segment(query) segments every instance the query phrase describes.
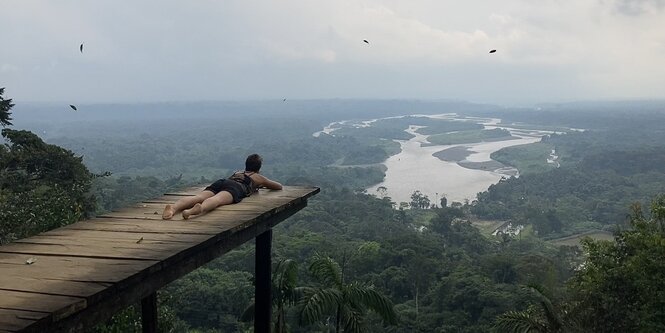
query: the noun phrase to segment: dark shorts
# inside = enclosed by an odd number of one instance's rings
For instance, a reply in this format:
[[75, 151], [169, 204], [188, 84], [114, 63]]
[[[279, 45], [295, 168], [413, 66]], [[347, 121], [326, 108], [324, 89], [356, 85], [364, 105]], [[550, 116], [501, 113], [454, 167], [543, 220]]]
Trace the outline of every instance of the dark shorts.
[[227, 191], [232, 195], [233, 199], [233, 203], [237, 203], [241, 201], [246, 196], [245, 191], [242, 185], [235, 181], [226, 179], [219, 179], [209, 186], [204, 189], [214, 193], [215, 195], [222, 191]]

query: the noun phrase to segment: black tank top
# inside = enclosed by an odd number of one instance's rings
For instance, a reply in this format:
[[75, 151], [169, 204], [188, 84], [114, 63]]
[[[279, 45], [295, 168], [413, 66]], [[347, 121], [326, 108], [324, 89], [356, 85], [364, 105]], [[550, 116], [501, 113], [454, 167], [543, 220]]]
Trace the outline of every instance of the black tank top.
[[229, 179], [237, 182], [242, 186], [245, 192], [246, 196], [250, 196], [255, 190], [256, 186], [254, 182], [250, 176], [256, 172], [251, 172], [248, 174], [244, 171], [236, 171]]

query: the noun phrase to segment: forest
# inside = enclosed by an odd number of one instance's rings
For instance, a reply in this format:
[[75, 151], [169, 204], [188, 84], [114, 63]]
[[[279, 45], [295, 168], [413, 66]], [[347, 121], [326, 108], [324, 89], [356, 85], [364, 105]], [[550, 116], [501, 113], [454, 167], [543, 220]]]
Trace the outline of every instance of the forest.
[[[176, 189], [212, 181], [242, 167], [245, 156], [256, 151], [264, 157], [263, 173], [288, 185], [310, 185], [322, 188], [306, 208], [275, 227], [273, 245], [274, 324], [275, 332], [651, 332], [665, 330], [665, 207], [665, 157], [664, 105], [551, 105], [540, 109], [496, 109], [491, 106], [457, 102], [379, 101], [295, 101], [288, 107], [268, 102], [125, 105], [89, 105], [86, 115], [53, 116], [53, 109], [36, 106], [15, 107], [0, 89], [0, 119], [4, 143], [0, 148], [0, 245]], [[549, 135], [536, 144], [506, 148], [492, 155], [494, 159], [520, 169], [520, 176], [503, 179], [470, 202], [436, 202], [414, 192], [412, 202], [402, 205], [381, 194], [364, 190], [384, 179], [383, 161], [400, 150], [392, 139], [409, 139], [408, 125], [424, 126], [417, 133], [436, 134], [462, 131], [493, 138], [506, 132], [481, 134], [477, 125], [400, 118], [377, 121], [369, 130], [342, 125], [335, 135], [312, 136], [331, 122], [346, 119], [368, 120], [404, 114], [436, 114], [451, 112], [472, 116], [493, 116], [507, 123], [586, 129]], [[159, 293], [161, 332], [251, 332], [247, 310], [253, 303], [253, 244], [245, 244], [169, 285]], [[129, 307], [95, 328], [95, 332], [140, 332], [140, 320], [136, 307]], [[611, 241], [583, 239], [580, 246], [557, 246], [551, 240], [592, 230], [610, 231], [614, 235]], [[510, 221], [526, 226], [521, 234], [491, 233], [474, 223], [478, 221]], [[542, 159], [554, 148], [561, 164], [555, 168]]]

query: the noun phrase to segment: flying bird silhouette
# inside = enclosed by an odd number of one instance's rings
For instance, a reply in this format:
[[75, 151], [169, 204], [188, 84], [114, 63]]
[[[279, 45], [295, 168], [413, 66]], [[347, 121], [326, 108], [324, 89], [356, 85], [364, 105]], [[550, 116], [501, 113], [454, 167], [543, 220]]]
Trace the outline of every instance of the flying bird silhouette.
[[492, 49], [494, 50], [490, 50], [489, 53], [492, 54], [490, 53], [494, 53], [498, 50]]
[[75, 111], [77, 111], [77, 107], [74, 105], [69, 105], [70, 107], [71, 108]]
[[283, 102], [286, 102], [287, 99], [285, 98], [284, 97]]
[[81, 43], [79, 48], [81, 53], [83, 52], [83, 48], [84, 44], [82, 43]]
[[369, 44], [369, 41], [365, 39], [363, 41], [364, 43]]

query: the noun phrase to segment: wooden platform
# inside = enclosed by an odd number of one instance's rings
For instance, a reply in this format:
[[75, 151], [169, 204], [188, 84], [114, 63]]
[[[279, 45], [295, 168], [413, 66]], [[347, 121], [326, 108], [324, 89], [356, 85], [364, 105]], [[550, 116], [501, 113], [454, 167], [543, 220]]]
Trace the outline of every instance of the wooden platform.
[[89, 220], [76, 223], [5, 245], [0, 247], [0, 332], [60, 332], [79, 331], [107, 319], [119, 309], [138, 302], [165, 285], [230, 250], [254, 238], [306, 206], [308, 198], [319, 192], [319, 188], [301, 187], [286, 187], [281, 191], [262, 190], [238, 204], [221, 207], [206, 215], [195, 217], [185, 221], [179, 216], [166, 222], [160, 218], [165, 204], [175, 202], [179, 197], [197, 194], [202, 188], [195, 188], [179, 193], [173, 193]]

